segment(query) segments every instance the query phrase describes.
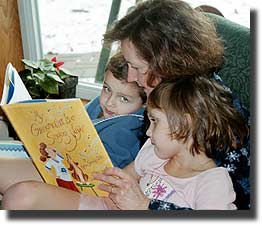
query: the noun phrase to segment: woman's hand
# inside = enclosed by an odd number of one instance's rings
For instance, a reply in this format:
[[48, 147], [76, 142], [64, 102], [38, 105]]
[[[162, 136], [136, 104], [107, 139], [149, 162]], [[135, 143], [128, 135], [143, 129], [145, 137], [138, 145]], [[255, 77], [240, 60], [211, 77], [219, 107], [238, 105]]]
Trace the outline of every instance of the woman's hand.
[[[149, 201], [142, 192], [138, 183], [135, 179], [126, 173], [121, 169], [115, 167], [111, 168], [105, 170], [103, 174], [94, 174], [94, 178], [101, 181], [108, 183], [109, 184], [100, 184], [99, 187], [100, 189], [109, 193], [109, 197], [114, 203], [117, 208], [124, 210], [144, 210], [148, 209]], [[113, 209], [114, 205], [108, 205], [108, 207]]]

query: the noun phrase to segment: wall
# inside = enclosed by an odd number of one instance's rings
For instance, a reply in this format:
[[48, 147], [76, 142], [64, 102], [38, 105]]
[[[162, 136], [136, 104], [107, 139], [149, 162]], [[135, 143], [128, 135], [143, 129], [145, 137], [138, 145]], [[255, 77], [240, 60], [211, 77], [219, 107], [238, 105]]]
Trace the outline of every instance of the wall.
[[6, 66], [10, 61], [18, 71], [24, 69], [24, 67], [20, 60], [23, 58], [23, 53], [21, 36], [17, 4], [17, 0], [0, 0], [0, 97], [2, 96], [2, 92], [4, 80]]

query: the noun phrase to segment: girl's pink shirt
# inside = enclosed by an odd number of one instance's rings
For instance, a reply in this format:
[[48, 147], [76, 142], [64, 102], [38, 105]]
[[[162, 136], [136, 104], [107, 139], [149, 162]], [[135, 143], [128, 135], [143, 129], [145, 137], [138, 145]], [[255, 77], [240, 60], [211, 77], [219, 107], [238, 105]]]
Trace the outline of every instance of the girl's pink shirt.
[[145, 195], [149, 198], [162, 200], [173, 203], [181, 207], [187, 207], [199, 210], [229, 210], [236, 209], [236, 207], [233, 203], [236, 196], [230, 176], [228, 172], [225, 168], [221, 167], [212, 168], [202, 172], [195, 176], [188, 178], [179, 178], [168, 175], [164, 170], [164, 166], [167, 161], [158, 158], [154, 151], [154, 147], [148, 138], [148, 140], [139, 152], [135, 160], [135, 168], [137, 173], [141, 176], [140, 181], [140, 186]]

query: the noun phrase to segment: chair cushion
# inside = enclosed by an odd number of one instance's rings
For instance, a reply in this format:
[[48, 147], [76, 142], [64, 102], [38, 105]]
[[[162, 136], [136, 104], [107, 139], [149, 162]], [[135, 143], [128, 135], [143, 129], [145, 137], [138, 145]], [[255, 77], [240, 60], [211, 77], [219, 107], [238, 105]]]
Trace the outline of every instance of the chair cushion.
[[238, 97], [244, 106], [250, 111], [250, 48], [250, 29], [248, 28], [233, 22], [223, 17], [208, 13], [204, 13], [210, 17], [214, 20], [217, 31], [220, 37], [223, 41], [225, 46], [224, 63], [221, 68], [218, 72], [218, 75], [222, 78], [225, 83], [233, 92], [238, 94]]

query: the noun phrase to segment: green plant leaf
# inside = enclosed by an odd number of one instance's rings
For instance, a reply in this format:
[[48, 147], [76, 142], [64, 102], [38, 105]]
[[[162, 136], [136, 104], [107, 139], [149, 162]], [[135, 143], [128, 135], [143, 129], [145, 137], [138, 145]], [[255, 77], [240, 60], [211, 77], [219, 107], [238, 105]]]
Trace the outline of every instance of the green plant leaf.
[[55, 66], [54, 68], [55, 63], [46, 59], [41, 60], [39, 61], [40, 63], [39, 68], [40, 66], [40, 68], [43, 72], [48, 71], [54, 71], [54, 72], [56, 71]]
[[70, 77], [70, 75], [64, 74], [59, 73], [61, 74], [59, 75], [62, 80], [64, 80], [68, 77]]
[[50, 78], [60, 83], [64, 83], [64, 82], [58, 75], [51, 73], [47, 73], [46, 75]]
[[41, 86], [47, 93], [52, 94], [58, 94], [59, 92], [58, 84], [55, 80], [48, 78], [50, 79], [46, 78], [48, 79], [45, 79], [45, 81], [40, 83]]
[[26, 82], [29, 81], [33, 79], [32, 76], [31, 71], [27, 69], [21, 72], [19, 72], [19, 74], [21, 78], [24, 83], [28, 83]]
[[39, 72], [37, 73], [33, 73], [33, 79], [37, 79], [41, 81], [44, 81], [45, 80], [45, 76], [46, 76], [43, 72]]
[[43, 59], [39, 60], [36, 62], [24, 59], [22, 61], [28, 69], [25, 71], [24, 69], [24, 73], [21, 77], [31, 95], [35, 97], [36, 98], [45, 98], [51, 95], [58, 95], [59, 93], [59, 86], [64, 83], [64, 79], [68, 78], [66, 77], [74, 76], [71, 72], [65, 69], [63, 69], [59, 67], [59, 69], [56, 68], [56, 63], [48, 59]]
[[[29, 90], [30, 94], [36, 98], [42, 98], [41, 93], [41, 87], [34, 85], [36, 86], [31, 86], [31, 88]], [[44, 96], [43, 97], [44, 99]]]
[[59, 73], [60, 71], [60, 75], [62, 78], [62, 76], [66, 77], [70, 76], [74, 76], [74, 74], [68, 70], [64, 68], [60, 68]]
[[31, 75], [27, 75], [25, 78], [25, 80], [31, 81], [29, 80], [34, 80], [33, 76], [30, 74]]

